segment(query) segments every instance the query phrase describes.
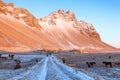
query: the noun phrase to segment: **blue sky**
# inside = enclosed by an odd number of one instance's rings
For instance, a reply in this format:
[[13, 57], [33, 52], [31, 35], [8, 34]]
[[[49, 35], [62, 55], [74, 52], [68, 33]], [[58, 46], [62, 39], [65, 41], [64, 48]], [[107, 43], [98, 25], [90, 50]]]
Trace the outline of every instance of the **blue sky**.
[[89, 23], [92, 23], [96, 29], [97, 31], [100, 35], [103, 41], [116, 46], [116, 45], [120, 47], [120, 15], [120, 0], [3, 0], [3, 1], [8, 3], [9, 2], [13, 2], [16, 7], [21, 7], [25, 8], [31, 12], [32, 14], [38, 18], [46, 16], [52, 12], [54, 11], [58, 11], [60, 9], [64, 9], [64, 11], [71, 10], [74, 12], [78, 20], [83, 20]]

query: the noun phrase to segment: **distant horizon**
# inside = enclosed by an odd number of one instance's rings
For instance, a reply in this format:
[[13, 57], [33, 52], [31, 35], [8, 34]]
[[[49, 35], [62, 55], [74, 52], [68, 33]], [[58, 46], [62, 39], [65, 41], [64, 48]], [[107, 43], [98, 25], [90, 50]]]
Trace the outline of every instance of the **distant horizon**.
[[47, 16], [51, 13], [60, 9], [63, 9], [66, 13], [66, 11], [71, 10], [73, 11], [76, 17], [79, 21], [82, 20], [88, 23], [93, 24], [97, 32], [99, 33], [102, 40], [103, 41], [106, 43], [110, 44], [112, 46], [119, 47], [120, 49], [120, 36], [119, 38], [120, 30], [120, 22], [119, 24], [120, 18], [120, 9], [119, 11], [120, 5], [119, 6], [120, 2], [119, 0], [90, 0], [68, 1], [70, 2], [62, 0], [58, 1], [52, 1], [48, 0], [44, 1], [36, 0], [37, 1], [31, 0], [32, 1], [16, 0], [2, 0], [3, 2], [10, 3], [14, 3], [15, 7], [19, 7], [24, 8], [26, 9], [36, 17], [39, 18]]

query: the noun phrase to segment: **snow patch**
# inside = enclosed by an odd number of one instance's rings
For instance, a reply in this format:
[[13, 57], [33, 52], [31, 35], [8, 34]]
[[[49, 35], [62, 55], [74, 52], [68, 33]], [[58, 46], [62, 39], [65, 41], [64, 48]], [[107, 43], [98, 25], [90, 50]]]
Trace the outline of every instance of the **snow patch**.
[[25, 17], [27, 15], [19, 13], [18, 16], [21, 17]]
[[10, 11], [10, 12], [14, 10], [15, 9], [10, 6], [6, 6], [8, 7], [4, 7], [9, 11]]

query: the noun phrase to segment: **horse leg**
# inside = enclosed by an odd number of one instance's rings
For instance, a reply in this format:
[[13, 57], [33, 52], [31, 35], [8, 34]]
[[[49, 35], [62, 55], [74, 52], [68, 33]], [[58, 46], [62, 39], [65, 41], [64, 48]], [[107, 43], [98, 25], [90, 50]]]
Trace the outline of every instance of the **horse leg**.
[[93, 64], [91, 64], [92, 69], [93, 68]]
[[110, 67], [112, 67], [112, 64], [110, 64]]
[[92, 67], [90, 65], [90, 64], [87, 64], [88, 68]]
[[107, 69], [107, 64], [105, 64], [105, 65]]

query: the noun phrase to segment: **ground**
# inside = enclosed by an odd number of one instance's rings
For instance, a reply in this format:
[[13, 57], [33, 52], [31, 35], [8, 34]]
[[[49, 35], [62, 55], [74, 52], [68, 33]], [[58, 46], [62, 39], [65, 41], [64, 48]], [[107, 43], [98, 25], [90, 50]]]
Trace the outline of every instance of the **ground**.
[[[30, 54], [27, 53], [23, 54], [15, 54], [15, 55], [14, 60], [11, 60], [12, 59], [8, 59], [6, 60], [0, 59], [0, 80], [40, 80], [38, 79], [43, 80], [119, 80], [120, 78], [120, 66], [114, 64], [114, 62], [116, 62], [120, 61], [120, 54], [113, 54], [109, 53], [101, 54], [102, 53], [94, 54], [82, 54], [75, 52], [58, 52], [48, 56], [45, 54], [48, 52], [35, 51], [37, 52], [29, 52]], [[14, 68], [16, 64], [15, 61], [14, 61], [15, 59], [19, 59], [21, 62], [21, 68], [15, 70]], [[113, 66], [111, 69], [108, 65], [107, 69], [104, 64], [101, 63], [104, 61], [108, 61], [112, 62]], [[89, 68], [87, 67], [86, 62], [90, 62], [90, 61], [94, 61], [97, 63], [92, 67], [94, 68]], [[8, 54], [5, 54], [1, 53], [3, 57], [8, 57]], [[65, 63], [62, 62], [63, 57], [65, 59]], [[111, 58], [109, 57], [110, 55], [111, 57]], [[44, 54], [41, 54], [42, 53]], [[71, 66], [73, 67], [70, 67]]]

